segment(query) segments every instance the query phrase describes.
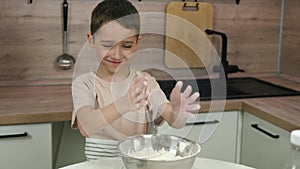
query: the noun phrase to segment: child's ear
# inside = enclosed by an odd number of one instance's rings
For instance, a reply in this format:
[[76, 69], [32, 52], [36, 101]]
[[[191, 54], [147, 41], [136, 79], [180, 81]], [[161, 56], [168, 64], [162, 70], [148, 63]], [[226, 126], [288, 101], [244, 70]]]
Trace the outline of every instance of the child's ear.
[[94, 39], [91, 33], [92, 32], [88, 32], [87, 34], [87, 38], [90, 46], [93, 48], [95, 47]]

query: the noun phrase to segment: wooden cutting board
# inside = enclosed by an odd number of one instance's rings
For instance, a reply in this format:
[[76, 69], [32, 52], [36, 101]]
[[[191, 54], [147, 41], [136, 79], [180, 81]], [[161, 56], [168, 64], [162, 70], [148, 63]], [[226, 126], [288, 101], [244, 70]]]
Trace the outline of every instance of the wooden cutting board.
[[[213, 13], [213, 8], [210, 3], [202, 2], [171, 2], [167, 5], [166, 14], [167, 12], [166, 23], [165, 56], [165, 63], [167, 67], [172, 68], [201, 68], [205, 67], [205, 63], [209, 63], [209, 58], [206, 54], [199, 52], [195, 51], [195, 49], [198, 49], [196, 45], [201, 46], [207, 46], [207, 39], [202, 39], [205, 37], [212, 38], [204, 33], [204, 29], [212, 29]], [[197, 30], [195, 33], [195, 29]]]

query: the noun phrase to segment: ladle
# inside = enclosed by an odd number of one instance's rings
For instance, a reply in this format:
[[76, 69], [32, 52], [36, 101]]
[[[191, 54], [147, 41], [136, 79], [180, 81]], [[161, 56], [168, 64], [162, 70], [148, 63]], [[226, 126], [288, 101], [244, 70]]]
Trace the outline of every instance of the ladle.
[[63, 54], [58, 57], [56, 61], [59, 68], [64, 70], [68, 70], [72, 68], [74, 66], [75, 62], [75, 61], [74, 57], [68, 54], [67, 53], [67, 29], [68, 11], [68, 4], [67, 0], [64, 0], [63, 4], [63, 25], [64, 29], [63, 38]]

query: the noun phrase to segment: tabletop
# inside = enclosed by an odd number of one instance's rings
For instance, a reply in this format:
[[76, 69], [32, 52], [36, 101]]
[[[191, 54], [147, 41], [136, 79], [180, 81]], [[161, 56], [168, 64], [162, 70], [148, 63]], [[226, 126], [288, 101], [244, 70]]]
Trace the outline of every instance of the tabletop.
[[[101, 166], [101, 169], [126, 169], [120, 157], [115, 157], [117, 158], [109, 158], [94, 160], [79, 163], [67, 166], [59, 169], [99, 169]], [[255, 169], [253, 168], [239, 164], [217, 160], [205, 158], [196, 158], [194, 165], [192, 169]]]

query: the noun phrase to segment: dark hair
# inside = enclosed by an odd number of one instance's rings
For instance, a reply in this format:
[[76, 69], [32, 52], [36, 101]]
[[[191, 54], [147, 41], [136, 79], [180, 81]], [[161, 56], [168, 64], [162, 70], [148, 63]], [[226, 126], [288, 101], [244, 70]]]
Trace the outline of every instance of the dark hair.
[[92, 12], [90, 30], [92, 35], [98, 31], [103, 24], [107, 23], [107, 22], [115, 20], [124, 27], [128, 29], [133, 29], [135, 30], [137, 34], [139, 34], [140, 28], [140, 18], [137, 10], [132, 4], [132, 3], [127, 0], [104, 0], [97, 5]]

